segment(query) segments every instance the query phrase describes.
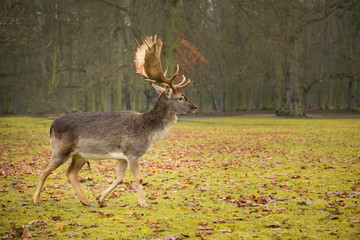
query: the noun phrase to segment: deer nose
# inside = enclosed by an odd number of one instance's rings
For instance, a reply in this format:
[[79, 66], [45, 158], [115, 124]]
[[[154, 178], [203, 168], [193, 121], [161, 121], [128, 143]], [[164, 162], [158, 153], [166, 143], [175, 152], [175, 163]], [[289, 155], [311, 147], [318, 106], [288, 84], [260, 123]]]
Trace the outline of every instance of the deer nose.
[[196, 110], [198, 107], [196, 105], [192, 105], [191, 108], [192, 110]]

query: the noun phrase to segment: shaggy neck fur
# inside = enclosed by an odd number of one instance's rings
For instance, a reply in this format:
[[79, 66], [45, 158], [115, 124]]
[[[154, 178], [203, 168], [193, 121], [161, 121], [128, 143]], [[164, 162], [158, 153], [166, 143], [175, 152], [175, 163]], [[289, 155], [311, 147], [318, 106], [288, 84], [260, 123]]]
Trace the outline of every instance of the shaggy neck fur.
[[166, 102], [167, 100], [165, 95], [161, 93], [158, 100], [153, 108], [149, 112], [144, 114], [144, 121], [146, 125], [151, 131], [150, 138], [153, 142], [158, 140], [164, 137], [168, 131], [169, 131], [173, 124], [175, 124], [177, 120], [176, 113], [168, 106]]

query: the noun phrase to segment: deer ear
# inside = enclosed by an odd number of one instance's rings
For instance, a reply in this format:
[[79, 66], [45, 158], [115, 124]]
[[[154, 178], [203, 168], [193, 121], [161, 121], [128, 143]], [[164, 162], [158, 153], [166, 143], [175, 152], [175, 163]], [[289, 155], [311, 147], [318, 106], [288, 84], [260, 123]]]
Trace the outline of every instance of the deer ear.
[[172, 96], [173, 92], [173, 89], [171, 87], [167, 86], [166, 85], [165, 91], [165, 95], [168, 99]]
[[155, 89], [159, 96], [165, 89], [166, 88], [163, 88], [155, 84], [152, 84], [153, 88]]

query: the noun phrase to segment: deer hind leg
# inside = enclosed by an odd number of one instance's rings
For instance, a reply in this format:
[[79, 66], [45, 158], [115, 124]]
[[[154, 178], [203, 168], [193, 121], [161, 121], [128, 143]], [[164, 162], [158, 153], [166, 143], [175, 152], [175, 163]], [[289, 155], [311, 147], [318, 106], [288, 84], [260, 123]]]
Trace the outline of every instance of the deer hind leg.
[[53, 151], [51, 158], [49, 162], [45, 168], [44, 167], [43, 172], [41, 176], [40, 177], [39, 183], [36, 191], [34, 195], [33, 201], [35, 205], [39, 205], [40, 203], [40, 194], [41, 192], [45, 181], [52, 171], [59, 167], [62, 164], [68, 159], [69, 155], [70, 154], [64, 154], [58, 153], [55, 151]]
[[145, 200], [143, 188], [143, 184], [144, 185], [140, 169], [140, 167], [138, 159], [130, 159], [129, 164], [130, 162], [130, 167], [131, 171], [135, 178], [137, 182], [138, 186], [138, 203], [140, 206], [145, 208], [149, 206], [148, 205]]
[[126, 169], [127, 169], [128, 163], [126, 160], [118, 160], [117, 165], [117, 176], [114, 182], [106, 189], [102, 192], [98, 199], [98, 204], [102, 207], [104, 207], [105, 206], [104, 201], [105, 199], [108, 195], [116, 186], [124, 181]]
[[81, 188], [79, 180], [77, 178], [78, 173], [82, 167], [83, 167], [86, 162], [87, 161], [83, 158], [78, 156], [73, 156], [72, 159], [72, 161], [67, 171], [67, 175], [80, 201], [83, 205], [87, 205], [87, 206], [91, 205], [91, 203], [85, 196]]

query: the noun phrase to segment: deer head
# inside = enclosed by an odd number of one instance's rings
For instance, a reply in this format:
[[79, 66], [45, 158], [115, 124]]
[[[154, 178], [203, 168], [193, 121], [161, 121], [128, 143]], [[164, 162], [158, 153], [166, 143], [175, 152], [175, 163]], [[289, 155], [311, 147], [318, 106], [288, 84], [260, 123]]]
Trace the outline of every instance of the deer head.
[[[186, 79], [184, 75], [180, 83], [175, 84], [179, 71], [179, 65], [177, 65], [177, 69], [173, 76], [169, 78], [166, 77], [167, 72], [168, 68], [163, 73], [163, 70], [160, 57], [161, 57], [162, 41], [155, 36], [156, 37], [146, 37], [141, 41], [144, 43], [140, 44], [137, 40], [136, 42], [138, 46], [137, 51], [135, 55], [135, 59], [136, 73], [144, 77], [146, 81], [152, 82], [154, 87], [160, 96], [161, 99], [162, 95], [167, 99], [168, 104], [175, 109], [174, 113], [194, 112], [197, 108], [192, 102], [188, 100], [181, 90], [188, 86], [192, 82]], [[158, 83], [164, 86], [164, 87], [159, 86], [153, 83]]]

